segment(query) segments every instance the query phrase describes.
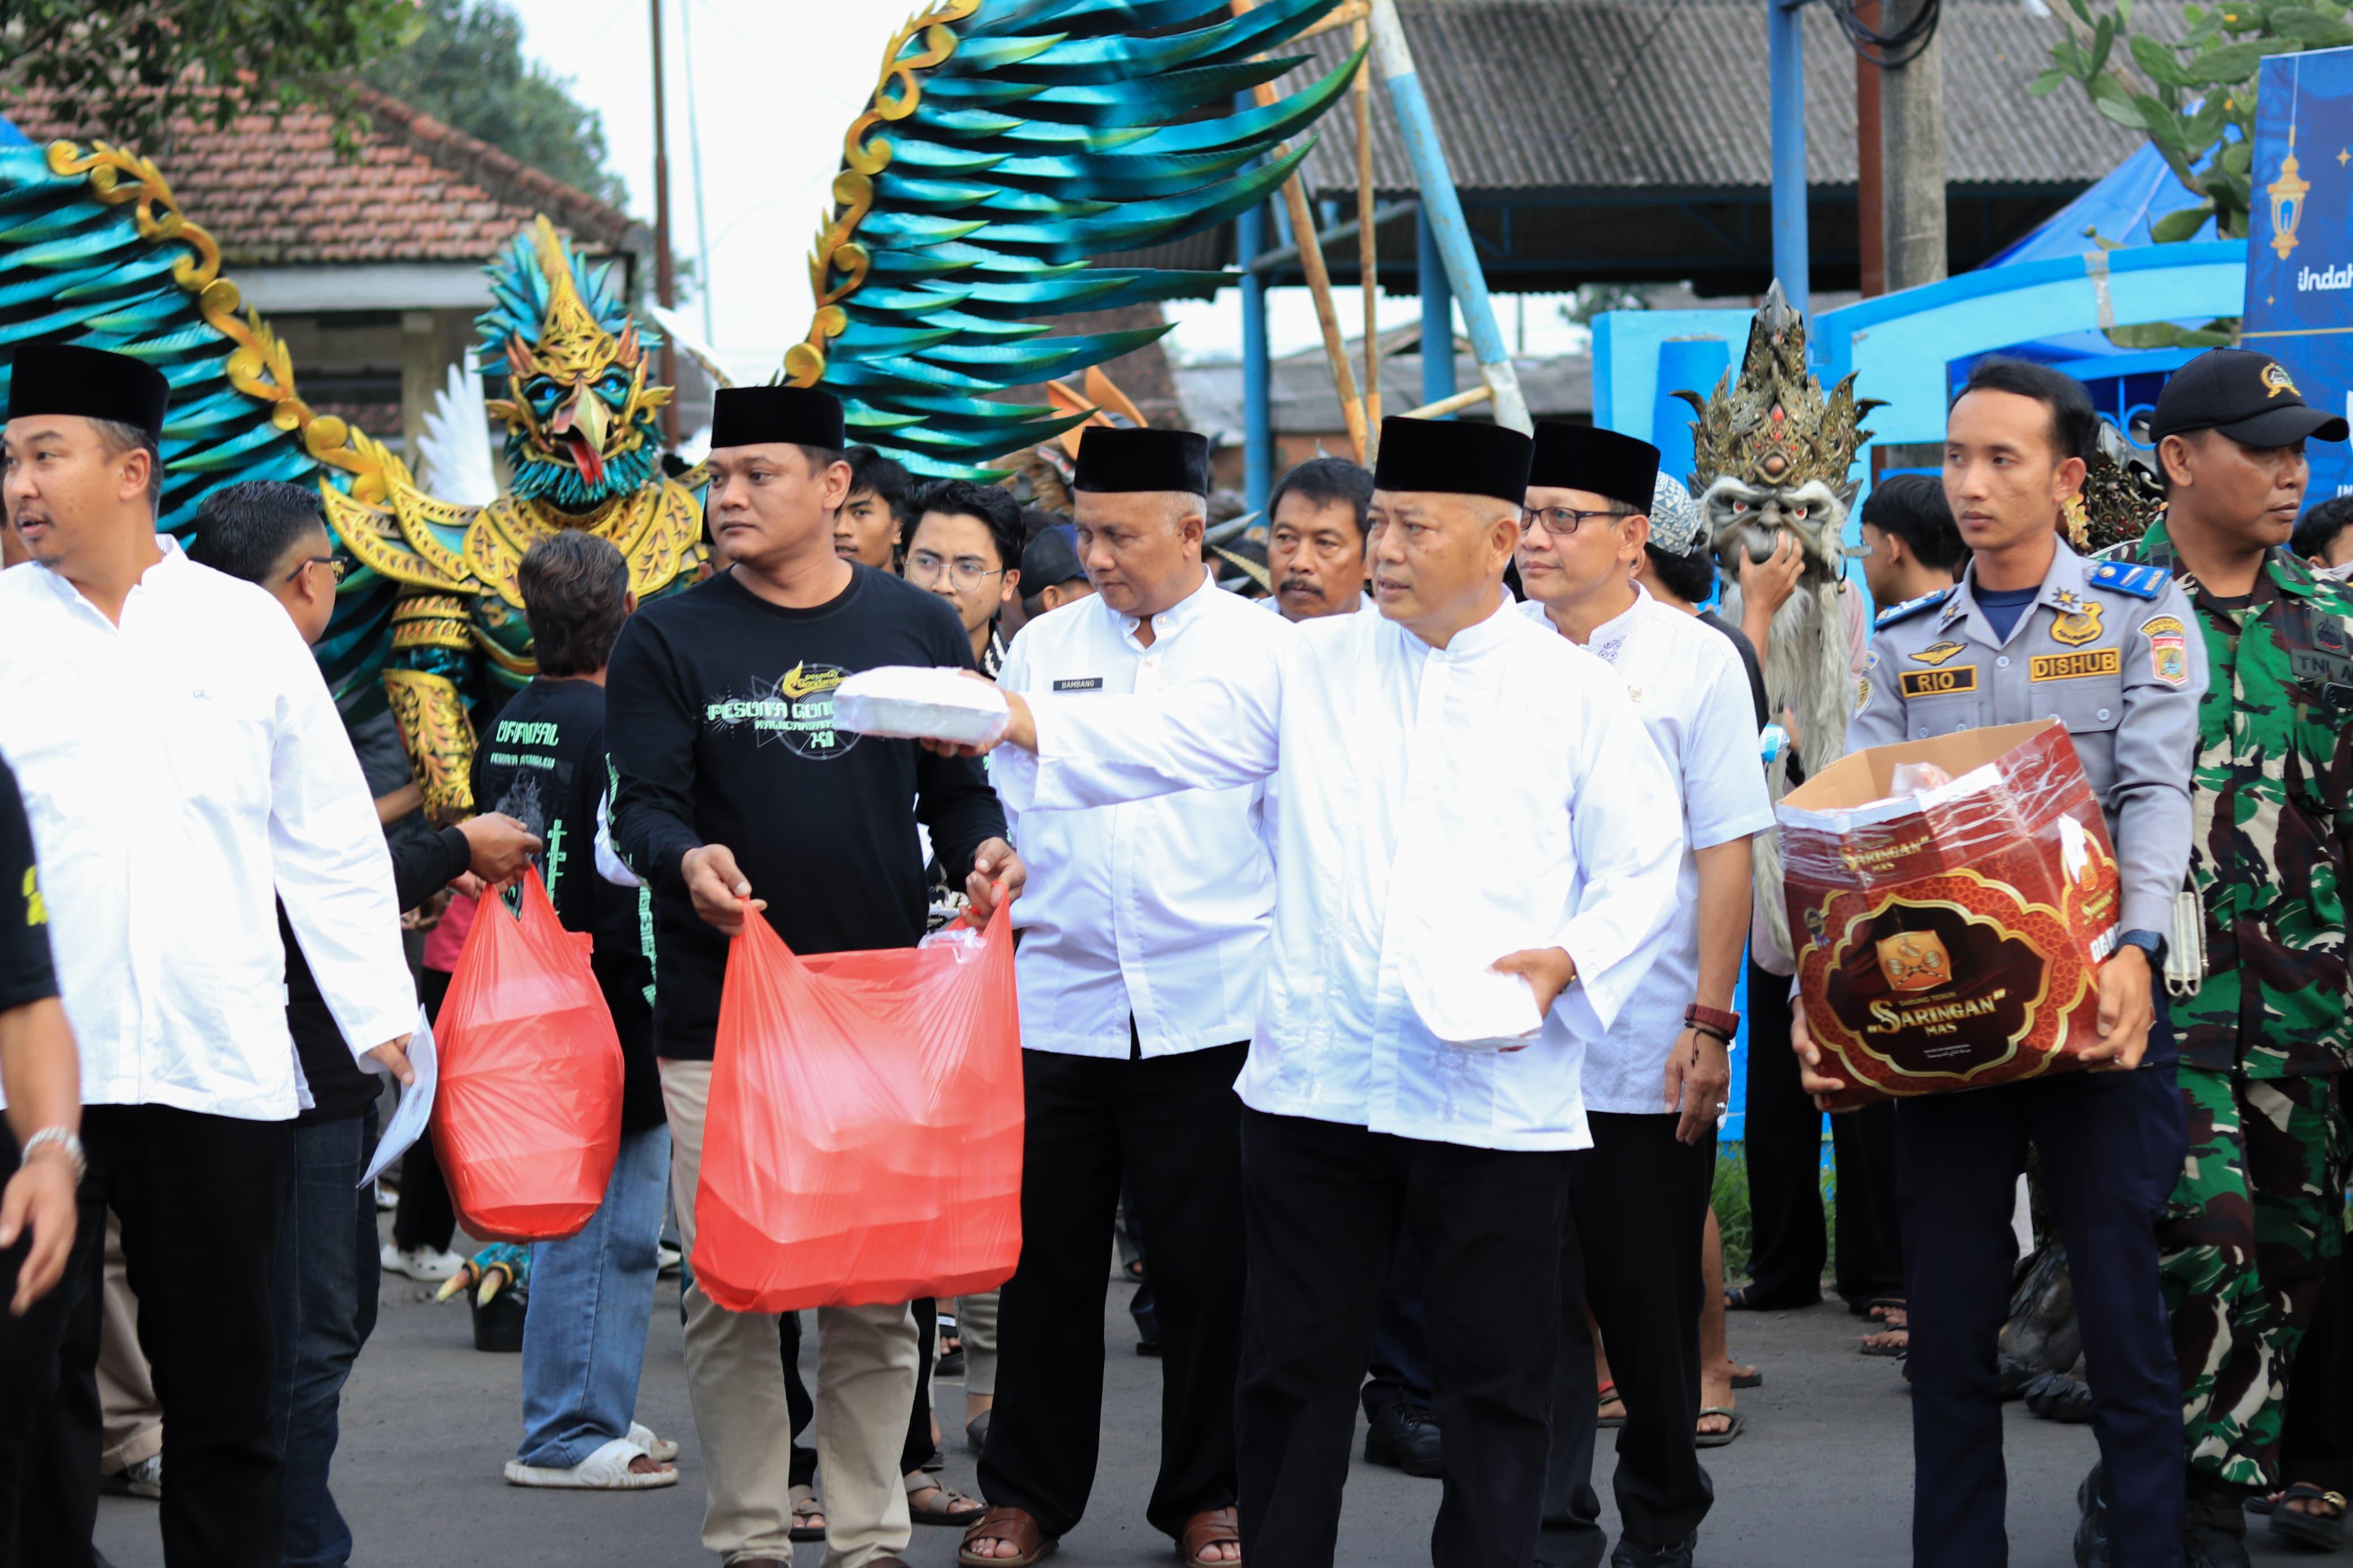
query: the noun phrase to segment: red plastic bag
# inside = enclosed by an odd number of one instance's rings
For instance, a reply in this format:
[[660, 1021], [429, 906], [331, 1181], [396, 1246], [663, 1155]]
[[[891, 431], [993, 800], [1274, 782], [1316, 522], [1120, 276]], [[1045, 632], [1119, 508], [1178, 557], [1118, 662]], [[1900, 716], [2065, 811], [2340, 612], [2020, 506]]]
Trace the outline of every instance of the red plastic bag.
[[579, 1232], [600, 1206], [618, 1151], [624, 1067], [615, 1025], [588, 961], [593, 937], [564, 929], [535, 869], [525, 871], [519, 919], [510, 916], [501, 900], [485, 898], [466, 940], [435, 1030], [440, 1073], [431, 1128], [457, 1215], [468, 1234], [485, 1239], [521, 1241], [560, 1238]]
[[764, 919], [751, 918], [731, 945], [718, 1026], [695, 1214], [694, 1276], [701, 1289], [728, 1310], [772, 1312], [955, 1296], [991, 1289], [1012, 1275], [1020, 1249], [1019, 1198], [1024, 1118], [1012, 934], [1003, 906], [982, 933], [918, 948], [846, 952], [803, 959], [791, 952]]

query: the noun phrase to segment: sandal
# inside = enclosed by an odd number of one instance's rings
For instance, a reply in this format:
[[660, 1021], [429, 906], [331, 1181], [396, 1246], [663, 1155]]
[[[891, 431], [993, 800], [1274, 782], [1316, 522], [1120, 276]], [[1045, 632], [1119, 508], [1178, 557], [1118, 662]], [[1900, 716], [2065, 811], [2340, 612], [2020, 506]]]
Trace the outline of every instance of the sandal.
[[[1059, 1540], [1043, 1536], [1033, 1516], [1022, 1509], [1007, 1506], [991, 1506], [980, 1521], [966, 1530], [956, 1560], [965, 1568], [1026, 1568], [1056, 1551]], [[972, 1545], [980, 1540], [1010, 1544], [1016, 1549], [1011, 1555], [978, 1557], [970, 1551]]]
[[797, 1543], [825, 1542], [827, 1534], [826, 1512], [816, 1500], [813, 1488], [806, 1485], [796, 1485], [790, 1489], [790, 1509], [792, 1520], [788, 1539]]
[[[1597, 1393], [1597, 1413], [1596, 1425], [1598, 1428], [1616, 1428], [1624, 1426], [1626, 1419], [1622, 1398], [1617, 1394], [1617, 1384], [1613, 1381], [1602, 1383]], [[1620, 1406], [1620, 1413], [1613, 1416], [1599, 1414], [1600, 1408], [1614, 1403]]]
[[1239, 1568], [1239, 1560], [1210, 1559], [1204, 1554], [1212, 1547], [1230, 1544], [1240, 1549], [1238, 1509], [1230, 1505], [1197, 1513], [1187, 1520], [1176, 1542], [1176, 1552], [1188, 1568]]
[[1866, 1356], [1896, 1358], [1905, 1356], [1908, 1351], [1908, 1328], [1892, 1328], [1862, 1336], [1859, 1347], [1860, 1353]]
[[[941, 1484], [921, 1469], [905, 1477], [910, 1517], [913, 1524], [965, 1528], [976, 1524], [987, 1512], [987, 1505]], [[918, 1506], [917, 1498], [936, 1493], [942, 1500], [930, 1505]]]
[[663, 1464], [653, 1469], [635, 1469], [634, 1461], [650, 1458], [635, 1443], [625, 1437], [607, 1442], [580, 1463], [568, 1468], [526, 1466], [518, 1460], [507, 1460], [502, 1473], [507, 1483], [518, 1487], [566, 1489], [628, 1490], [661, 1489], [676, 1485], [681, 1476], [675, 1468]]
[[[2344, 1495], [2306, 1483], [2295, 1483], [2276, 1499], [2271, 1513], [2271, 1532], [2300, 1545], [2331, 1551], [2340, 1548], [2346, 1538], [2345, 1514], [2348, 1501]], [[2321, 1504], [2336, 1510], [2331, 1514], [2286, 1507], [2293, 1500]]]
[[1739, 1436], [1745, 1426], [1746, 1415], [1727, 1406], [1712, 1405], [1702, 1407], [1698, 1413], [1699, 1419], [1715, 1416], [1726, 1418], [1728, 1425], [1723, 1432], [1695, 1431], [1694, 1447], [1701, 1448], [1718, 1447], [1729, 1445]]

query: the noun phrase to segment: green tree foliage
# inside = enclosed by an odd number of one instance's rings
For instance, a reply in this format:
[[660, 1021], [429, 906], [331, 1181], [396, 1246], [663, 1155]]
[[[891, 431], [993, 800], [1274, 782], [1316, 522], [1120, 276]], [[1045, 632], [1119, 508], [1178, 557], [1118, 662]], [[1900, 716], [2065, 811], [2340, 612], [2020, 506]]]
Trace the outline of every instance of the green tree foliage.
[[2221, 237], [2244, 238], [2249, 231], [2257, 72], [2267, 55], [2353, 45], [2353, 7], [2335, 0], [2228, 0], [2183, 7], [2186, 30], [2175, 39], [2158, 37], [2146, 24], [2136, 27], [2132, 0], [2067, 0], [2072, 16], [2067, 35], [2051, 47], [2053, 64], [2034, 81], [2032, 91], [2045, 95], [2070, 79], [2084, 85], [2097, 110], [2116, 123], [2145, 132], [2181, 184], [2203, 199], [2200, 205], [2168, 215], [2151, 226], [2155, 240], [2171, 242], [2190, 239], [2211, 216]]
[[363, 75], [369, 84], [561, 181], [619, 207], [626, 198], [624, 184], [607, 167], [607, 150], [599, 114], [573, 99], [568, 83], [523, 54], [522, 22], [501, 0], [418, 0], [414, 8], [422, 25], [408, 46], [369, 65]]
[[0, 94], [45, 93], [77, 135], [104, 137], [153, 154], [167, 154], [173, 119], [224, 126], [240, 113], [317, 107], [336, 115], [339, 142], [355, 147], [366, 123], [350, 103], [349, 73], [400, 47], [418, 23], [412, 0], [0, 0]]

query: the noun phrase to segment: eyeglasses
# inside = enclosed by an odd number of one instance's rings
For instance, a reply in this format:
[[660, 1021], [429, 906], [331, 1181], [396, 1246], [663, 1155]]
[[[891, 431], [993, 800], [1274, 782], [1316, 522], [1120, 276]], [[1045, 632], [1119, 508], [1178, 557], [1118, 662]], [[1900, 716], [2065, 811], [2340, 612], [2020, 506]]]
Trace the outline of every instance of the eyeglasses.
[[938, 583], [943, 572], [950, 572], [955, 585], [959, 589], [969, 590], [978, 587], [990, 577], [1003, 574], [1005, 568], [987, 569], [977, 558], [959, 558], [951, 563], [930, 551], [917, 551], [907, 556], [905, 576], [909, 582], [926, 586]]
[[334, 583], [340, 584], [346, 574], [348, 565], [343, 561], [333, 557], [309, 557], [300, 562], [292, 571], [288, 574], [284, 581], [293, 582], [312, 565], [324, 566]]
[[1588, 521], [1593, 519], [1618, 520], [1632, 514], [1620, 509], [1584, 510], [1563, 508], [1550, 508], [1538, 510], [1523, 509], [1520, 517], [1520, 531], [1525, 535], [1540, 528], [1549, 536], [1562, 538], [1571, 536]]

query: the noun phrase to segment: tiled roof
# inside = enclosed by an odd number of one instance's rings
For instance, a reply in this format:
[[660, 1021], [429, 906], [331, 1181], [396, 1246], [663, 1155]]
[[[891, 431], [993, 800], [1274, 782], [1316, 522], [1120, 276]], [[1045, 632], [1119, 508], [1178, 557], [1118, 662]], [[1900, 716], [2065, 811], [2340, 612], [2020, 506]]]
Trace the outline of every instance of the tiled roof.
[[[182, 121], [168, 155], [156, 160], [185, 214], [216, 236], [231, 267], [486, 261], [540, 211], [592, 251], [644, 250], [651, 244], [648, 228], [610, 206], [382, 94], [360, 89], [373, 124], [357, 162], [346, 161], [333, 148], [331, 117], [316, 111], [241, 117], [225, 130]], [[30, 95], [0, 102], [0, 112], [37, 144], [69, 134], [42, 97]]]
[[[1399, 13], [1458, 186], [1474, 191], [1724, 189], [1769, 184], [1770, 137], [1766, 5], [1759, 0], [1399, 0]], [[2143, 139], [2098, 116], [2075, 83], [2040, 100], [2027, 91], [2063, 26], [2056, 16], [2036, 19], [2017, 0], [1945, 0], [1938, 38], [1944, 59], [1947, 180], [1961, 185], [2078, 185], [2105, 174]], [[1851, 185], [1855, 180], [1855, 61], [1841, 34], [1820, 5], [1800, 11], [1807, 75], [1808, 183]], [[1355, 188], [1355, 113], [1345, 98], [1323, 118], [1309, 175], [1318, 193]], [[1385, 90], [1373, 91], [1376, 182], [1384, 191], [1408, 192], [1415, 185]], [[2179, 0], [2145, 0], [2136, 16], [2168, 33], [2178, 28]], [[1345, 28], [1308, 40], [1320, 69], [1329, 68], [1348, 48]], [[1287, 88], [1305, 81], [1305, 68], [1283, 79]]]

